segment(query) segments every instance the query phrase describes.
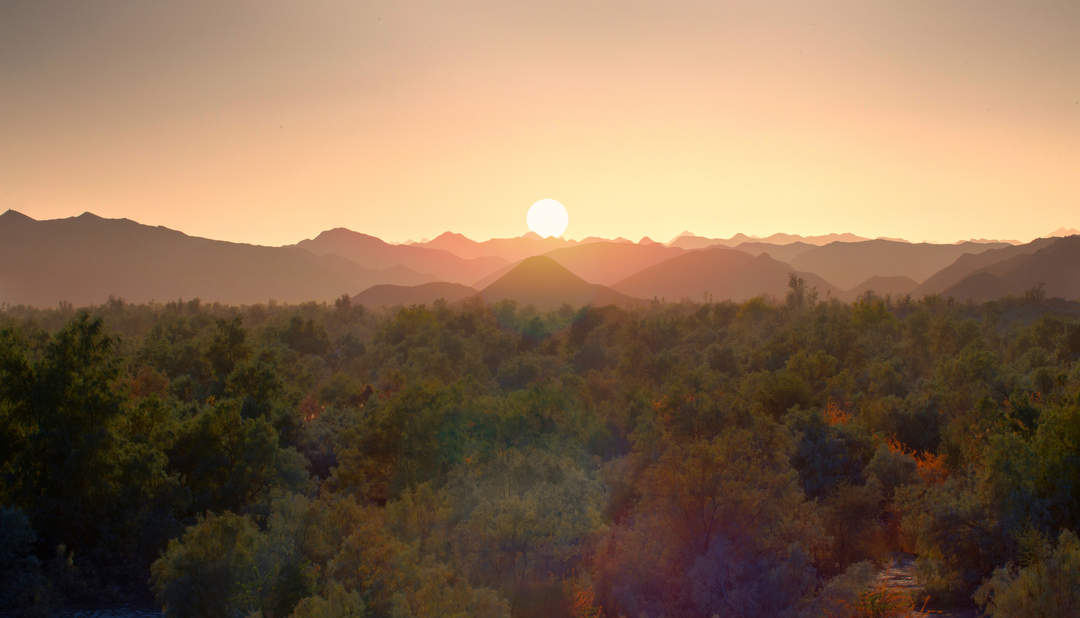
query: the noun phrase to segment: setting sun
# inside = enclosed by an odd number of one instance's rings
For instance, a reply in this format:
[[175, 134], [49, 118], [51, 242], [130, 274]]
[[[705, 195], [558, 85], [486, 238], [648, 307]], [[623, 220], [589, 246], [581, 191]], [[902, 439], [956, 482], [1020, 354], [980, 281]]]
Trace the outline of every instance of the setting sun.
[[532, 204], [527, 213], [527, 224], [530, 230], [544, 238], [561, 236], [568, 226], [568, 214], [566, 208], [558, 201], [551, 199], [542, 199]]

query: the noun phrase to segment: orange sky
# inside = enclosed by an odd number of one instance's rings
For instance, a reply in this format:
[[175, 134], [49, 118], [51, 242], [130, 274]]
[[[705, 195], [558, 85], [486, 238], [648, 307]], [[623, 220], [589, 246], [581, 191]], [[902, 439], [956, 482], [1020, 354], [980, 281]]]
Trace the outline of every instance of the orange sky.
[[339, 225], [398, 241], [454, 230], [476, 238], [523, 234], [527, 206], [544, 196], [562, 201], [570, 212], [569, 238], [596, 235], [669, 239], [686, 228], [702, 235], [844, 232], [944, 241], [977, 237], [1029, 239], [1063, 226], [1080, 228], [1080, 3], [1072, 0], [1030, 2], [925, 0], [617, 2], [420, 2], [172, 2], [8, 0], [0, 4], [0, 210], [12, 207], [38, 219], [69, 216], [88, 211], [176, 228], [191, 234], [266, 244], [290, 243]]

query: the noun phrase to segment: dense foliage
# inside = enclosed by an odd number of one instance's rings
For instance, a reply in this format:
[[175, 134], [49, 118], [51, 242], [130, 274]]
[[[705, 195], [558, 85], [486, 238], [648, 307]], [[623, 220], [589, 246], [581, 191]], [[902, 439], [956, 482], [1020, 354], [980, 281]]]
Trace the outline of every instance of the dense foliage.
[[879, 611], [874, 567], [899, 550], [917, 555], [919, 580], [933, 604], [980, 604], [993, 615], [1042, 615], [1075, 605], [1080, 576], [1080, 321], [1040, 297], [964, 306], [937, 298], [893, 301], [867, 296], [855, 303], [821, 302], [795, 281], [786, 303], [656, 304], [645, 309], [568, 308], [545, 314], [512, 303], [420, 306], [379, 313], [351, 304], [229, 307], [188, 302], [136, 306], [114, 301], [86, 312], [5, 308], [0, 317], [0, 613], [46, 614], [60, 604], [155, 602], [170, 616], [840, 616]]

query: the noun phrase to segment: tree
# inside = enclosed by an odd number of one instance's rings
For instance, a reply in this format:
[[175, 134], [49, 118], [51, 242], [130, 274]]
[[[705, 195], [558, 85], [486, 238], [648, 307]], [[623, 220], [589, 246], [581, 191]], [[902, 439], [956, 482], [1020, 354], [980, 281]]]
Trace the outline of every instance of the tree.
[[96, 543], [100, 525], [112, 518], [110, 487], [105, 480], [113, 478], [120, 459], [121, 443], [111, 429], [111, 423], [125, 411], [125, 398], [118, 386], [120, 367], [114, 339], [105, 334], [102, 322], [83, 313], [75, 318], [48, 341], [39, 360], [31, 365], [11, 351], [9, 342], [3, 355], [5, 377], [19, 379], [19, 383], [6, 383], [0, 407], [10, 421], [15, 423], [19, 437], [9, 457], [11, 483], [6, 490], [13, 502], [27, 513], [45, 544], [50, 547], [63, 543], [81, 550]]
[[535, 448], [501, 451], [492, 460], [476, 466], [463, 465], [456, 469], [448, 485], [448, 492], [461, 523], [453, 530], [455, 564], [465, 565], [478, 581], [505, 589], [514, 590], [570, 573], [577, 564], [581, 550], [589, 536], [599, 527], [603, 492], [598, 481], [570, 457]]
[[257, 607], [257, 588], [258, 574], [255, 556], [259, 535], [257, 527], [246, 517], [227, 512], [220, 515], [209, 514], [187, 529], [179, 540], [172, 540], [163, 554], [151, 567], [152, 586], [167, 618], [232, 618], [246, 615]]
[[[811, 504], [805, 502], [796, 474], [787, 463], [791, 447], [780, 428], [763, 420], [748, 428], [731, 428], [715, 438], [686, 444], [671, 444], [656, 463], [646, 471], [641, 483], [642, 498], [628, 522], [614, 527], [599, 548], [594, 577], [604, 609], [612, 614], [706, 616], [714, 615], [767, 616], [797, 610], [811, 597], [816, 581], [811, 557], [825, 546]], [[783, 587], [783, 597], [760, 585], [770, 580]]]
[[1044, 541], [1037, 547], [1024, 566], [1019, 567], [1011, 563], [994, 571], [993, 575], [976, 592], [974, 597], [991, 618], [1037, 618], [1049, 616], [1080, 616], [1080, 540], [1071, 530], [1062, 530], [1055, 548]]
[[304, 598], [297, 605], [291, 614], [292, 618], [364, 618], [367, 614], [365, 607], [357, 590], [347, 591], [339, 584], [335, 583], [330, 585], [325, 593]]

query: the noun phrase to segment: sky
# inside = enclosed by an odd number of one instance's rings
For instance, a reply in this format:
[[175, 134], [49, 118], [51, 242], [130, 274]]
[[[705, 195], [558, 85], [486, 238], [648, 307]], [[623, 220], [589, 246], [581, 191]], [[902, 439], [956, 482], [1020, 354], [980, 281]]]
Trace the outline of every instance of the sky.
[[619, 1], [270, 1], [0, 0], [0, 210], [12, 208], [38, 219], [72, 216], [85, 211], [179, 229], [192, 235], [263, 244], [290, 244], [332, 227], [345, 227], [395, 241], [429, 238], [449, 229], [477, 239], [522, 235], [528, 206], [542, 198], [556, 198], [570, 211], [566, 235], [669, 239], [687, 229], [701, 235], [843, 232], [934, 241], [982, 238], [1031, 239], [1063, 226], [1080, 228], [1080, 1], [1057, 0]]

